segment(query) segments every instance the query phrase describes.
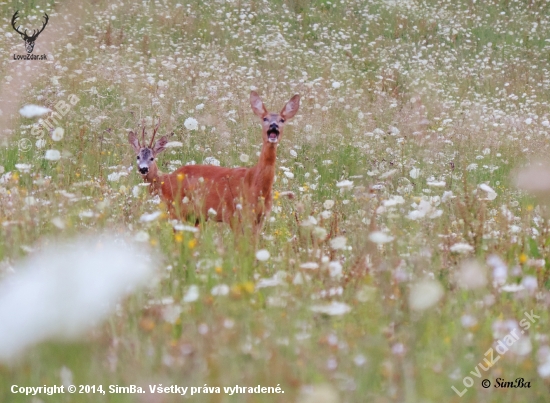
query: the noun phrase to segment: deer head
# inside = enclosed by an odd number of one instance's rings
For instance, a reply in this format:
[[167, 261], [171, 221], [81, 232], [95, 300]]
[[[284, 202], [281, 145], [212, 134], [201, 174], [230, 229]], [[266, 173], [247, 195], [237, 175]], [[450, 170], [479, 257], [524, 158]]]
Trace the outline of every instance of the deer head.
[[27, 35], [27, 29], [23, 32], [19, 31], [20, 26], [16, 27], [15, 25], [18, 17], [18, 10], [13, 16], [11, 23], [14, 30], [21, 35], [24, 40], [27, 53], [32, 53], [34, 48], [34, 43], [38, 36], [45, 28], [48, 22], [49, 18], [45, 12], [45, 22], [43, 23], [43, 27], [39, 30], [33, 30], [33, 35]]
[[285, 124], [285, 122], [295, 116], [299, 108], [300, 102], [300, 96], [297, 94], [292, 97], [283, 108], [280, 113], [269, 113], [267, 110], [258, 94], [254, 90], [250, 94], [250, 101], [253, 112], [262, 120], [262, 130], [264, 143], [278, 143], [279, 139], [282, 135]]
[[165, 135], [155, 142], [154, 141], [155, 137], [160, 125], [160, 117], [158, 122], [154, 129], [153, 135], [149, 144], [150, 145], [146, 145], [145, 140], [145, 123], [142, 124], [142, 136], [141, 143], [136, 134], [132, 131], [129, 132], [128, 139], [136, 154], [138, 170], [144, 178], [150, 173], [156, 173], [157, 169], [155, 160], [156, 156], [164, 150], [168, 141], [167, 137]]

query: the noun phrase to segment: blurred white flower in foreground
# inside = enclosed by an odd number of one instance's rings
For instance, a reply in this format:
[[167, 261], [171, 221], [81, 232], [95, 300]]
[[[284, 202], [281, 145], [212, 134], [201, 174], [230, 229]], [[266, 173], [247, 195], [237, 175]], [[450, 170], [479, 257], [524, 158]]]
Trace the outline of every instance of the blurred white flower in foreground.
[[27, 118], [31, 118], [43, 115], [51, 111], [50, 109], [45, 107], [31, 104], [22, 107], [19, 111], [19, 113], [23, 116]]
[[436, 304], [440, 300], [444, 293], [443, 287], [441, 286], [439, 282], [432, 280], [423, 280], [411, 286], [409, 297], [409, 304], [411, 309], [416, 310], [424, 310]]
[[461, 288], [470, 289], [474, 289], [484, 287], [487, 283], [487, 271], [485, 267], [480, 264], [475, 260], [467, 260], [462, 262], [460, 266], [460, 270], [458, 274], [458, 283]]
[[550, 168], [547, 164], [543, 163], [541, 164], [534, 164], [520, 171], [519, 172], [516, 177], [516, 183], [517, 187], [523, 190], [534, 193], [545, 193], [550, 191]]
[[504, 285], [506, 282], [508, 269], [507, 265], [503, 262], [501, 258], [496, 255], [490, 255], [487, 259], [487, 263], [493, 270], [493, 283], [495, 286]]
[[153, 273], [154, 264], [150, 256], [123, 239], [111, 237], [81, 237], [75, 241], [65, 244], [51, 244], [46, 248], [19, 265], [15, 274], [6, 278], [0, 285], [0, 321], [2, 328], [0, 335], [0, 360], [6, 361], [23, 352], [24, 349], [42, 341], [54, 338], [68, 339], [82, 335], [107, 316], [119, 299], [136, 287], [147, 283]]

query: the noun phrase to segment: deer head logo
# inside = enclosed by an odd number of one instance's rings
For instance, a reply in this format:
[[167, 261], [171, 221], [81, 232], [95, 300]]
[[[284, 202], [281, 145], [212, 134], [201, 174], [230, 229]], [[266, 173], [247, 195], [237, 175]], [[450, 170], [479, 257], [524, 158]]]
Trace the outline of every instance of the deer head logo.
[[44, 30], [48, 22], [49, 18], [47, 14], [45, 14], [45, 22], [43, 23], [43, 27], [39, 30], [33, 30], [32, 36], [27, 35], [27, 29], [23, 32], [19, 31], [20, 26], [16, 27], [16, 21], [18, 17], [18, 11], [16, 11], [12, 18], [11, 24], [14, 30], [21, 35], [24, 40], [27, 53], [32, 53], [34, 48], [35, 41], [40, 33]]

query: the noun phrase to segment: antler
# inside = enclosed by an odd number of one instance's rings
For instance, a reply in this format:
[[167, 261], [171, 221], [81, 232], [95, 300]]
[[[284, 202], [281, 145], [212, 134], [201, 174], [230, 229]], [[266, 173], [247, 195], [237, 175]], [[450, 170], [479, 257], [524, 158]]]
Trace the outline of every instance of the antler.
[[27, 30], [26, 28], [24, 32], [19, 31], [20, 25], [16, 28], [15, 24], [18, 17], [18, 11], [16, 11], [12, 18], [12, 26], [16, 32], [28, 39], [36, 39], [38, 36], [45, 28], [48, 23], [49, 19], [49, 18], [46, 12], [45, 15], [45, 21], [42, 28], [36, 32], [36, 30], [33, 30], [33, 33], [31, 37], [26, 34]]
[[159, 116], [157, 125], [156, 126], [154, 129], [153, 135], [150, 143], [149, 148], [151, 148], [153, 144], [155, 136], [160, 126], [160, 116]]
[[141, 147], [142, 147], [146, 144], [145, 141], [145, 121], [143, 118], [142, 123], [142, 136]]
[[12, 19], [11, 23], [14, 30], [21, 35], [27, 36], [26, 34], [26, 30], [23, 32], [19, 31], [20, 24], [18, 27], [15, 26], [17, 18], [18, 18], [18, 11], [16, 11], [12, 18]]
[[45, 23], [44, 21], [43, 26], [39, 31], [35, 33], [36, 30], [33, 30], [33, 34], [31, 38], [36, 38], [45, 28], [48, 23], [49, 19], [48, 15], [45, 12]]

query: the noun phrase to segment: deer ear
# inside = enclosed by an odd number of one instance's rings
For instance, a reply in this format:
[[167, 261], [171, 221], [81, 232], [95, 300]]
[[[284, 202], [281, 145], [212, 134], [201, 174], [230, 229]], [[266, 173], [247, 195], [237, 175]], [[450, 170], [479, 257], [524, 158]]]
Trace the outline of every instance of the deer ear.
[[300, 104], [300, 96], [301, 95], [297, 94], [290, 99], [282, 110], [280, 114], [285, 119], [290, 119], [295, 116], [299, 108]]
[[250, 96], [250, 101], [253, 112], [259, 117], [261, 118], [268, 114], [268, 112], [259, 96], [255, 91], [251, 91]]
[[168, 140], [166, 136], [164, 136], [155, 142], [155, 143], [153, 147], [153, 153], [155, 156], [161, 152], [164, 151], [168, 142]]
[[139, 141], [136, 135], [133, 131], [130, 131], [128, 135], [128, 140], [132, 147], [136, 153], [137, 155], [140, 151], [141, 147], [139, 143]]

